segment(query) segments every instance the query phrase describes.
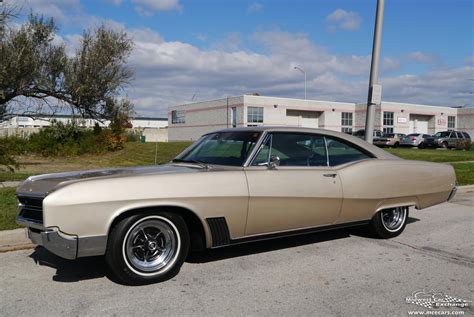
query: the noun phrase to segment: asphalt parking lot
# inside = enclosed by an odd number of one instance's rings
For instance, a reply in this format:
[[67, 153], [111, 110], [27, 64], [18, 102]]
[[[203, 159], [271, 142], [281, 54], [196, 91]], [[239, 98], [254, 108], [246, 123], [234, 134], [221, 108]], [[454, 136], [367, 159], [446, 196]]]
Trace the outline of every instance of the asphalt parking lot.
[[[409, 311], [425, 311], [425, 307], [406, 303], [406, 298], [419, 289], [436, 290], [449, 296], [474, 301], [474, 253], [473, 243], [474, 213], [474, 193], [459, 194], [453, 203], [447, 203], [421, 211], [411, 210], [409, 223], [401, 236], [391, 240], [379, 240], [368, 237], [363, 230], [344, 230], [242, 245], [191, 256], [176, 277], [164, 283], [137, 287], [122, 286], [109, 279], [101, 257], [69, 261], [60, 259], [41, 248], [0, 254], [0, 315], [111, 315], [115, 314], [194, 315], [347, 315], [355, 316], [376, 315], [407, 315]], [[474, 312], [471, 301], [468, 308], [451, 308], [446, 310], [463, 310], [467, 316]]]

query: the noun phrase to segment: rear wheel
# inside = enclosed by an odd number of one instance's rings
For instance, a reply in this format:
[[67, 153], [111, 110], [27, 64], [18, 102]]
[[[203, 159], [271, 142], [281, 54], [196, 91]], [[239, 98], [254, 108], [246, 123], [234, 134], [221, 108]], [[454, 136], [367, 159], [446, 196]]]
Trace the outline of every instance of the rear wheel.
[[426, 146], [424, 142], [421, 142], [418, 146], [419, 149], [424, 149]]
[[165, 212], [157, 213], [141, 213], [121, 220], [112, 230], [109, 236], [106, 254], [106, 262], [116, 278], [127, 284], [135, 285], [152, 283], [166, 280], [176, 275], [187, 256], [190, 242], [188, 230], [185, 222], [179, 215]]
[[448, 142], [444, 141], [442, 144], [442, 147], [446, 149], [448, 148]]
[[399, 146], [399, 142], [395, 142], [393, 146], [394, 148], [398, 148]]
[[408, 207], [397, 207], [395, 208], [385, 209], [380, 211], [376, 213], [371, 222], [371, 228], [373, 232], [377, 237], [386, 239], [394, 237], [399, 235], [405, 228], [408, 217], [409, 212]]

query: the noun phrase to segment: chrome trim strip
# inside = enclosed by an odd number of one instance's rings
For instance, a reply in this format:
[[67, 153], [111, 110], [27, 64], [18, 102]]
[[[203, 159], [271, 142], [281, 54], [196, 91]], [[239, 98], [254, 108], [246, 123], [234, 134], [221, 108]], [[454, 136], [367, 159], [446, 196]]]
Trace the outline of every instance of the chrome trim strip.
[[457, 186], [455, 186], [452, 190], [449, 196], [448, 197], [447, 201], [449, 201], [453, 199], [457, 191]]

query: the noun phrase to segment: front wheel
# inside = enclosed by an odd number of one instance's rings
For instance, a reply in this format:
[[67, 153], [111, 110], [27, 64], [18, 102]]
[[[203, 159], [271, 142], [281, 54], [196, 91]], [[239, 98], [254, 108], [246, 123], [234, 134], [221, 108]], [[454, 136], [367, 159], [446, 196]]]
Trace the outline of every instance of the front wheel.
[[408, 207], [398, 207], [382, 210], [376, 213], [371, 222], [371, 227], [372, 231], [377, 237], [386, 239], [398, 236], [404, 229], [406, 225], [408, 217], [409, 212]]
[[152, 283], [163, 281], [173, 277], [178, 273], [188, 253], [190, 242], [188, 230], [185, 222], [179, 215], [164, 212], [156, 213], [141, 213], [121, 220], [112, 230], [109, 236], [106, 254], [106, 261], [114, 276], [125, 284], [136, 285]]

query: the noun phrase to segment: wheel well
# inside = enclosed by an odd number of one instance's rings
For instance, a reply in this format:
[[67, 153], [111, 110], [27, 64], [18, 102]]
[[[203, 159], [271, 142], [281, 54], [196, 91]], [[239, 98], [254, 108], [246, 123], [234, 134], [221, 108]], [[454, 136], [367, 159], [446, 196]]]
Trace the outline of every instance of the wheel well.
[[191, 251], [198, 251], [206, 249], [206, 238], [204, 228], [202, 223], [198, 216], [193, 212], [187, 208], [174, 206], [157, 206], [153, 207], [150, 207], [134, 209], [129, 210], [122, 213], [114, 219], [112, 223], [109, 228], [108, 233], [109, 234], [116, 224], [117, 224], [122, 220], [128, 217], [136, 214], [142, 212], [153, 212], [164, 211], [173, 213], [178, 214], [182, 217], [186, 224], [189, 231], [191, 243]]

